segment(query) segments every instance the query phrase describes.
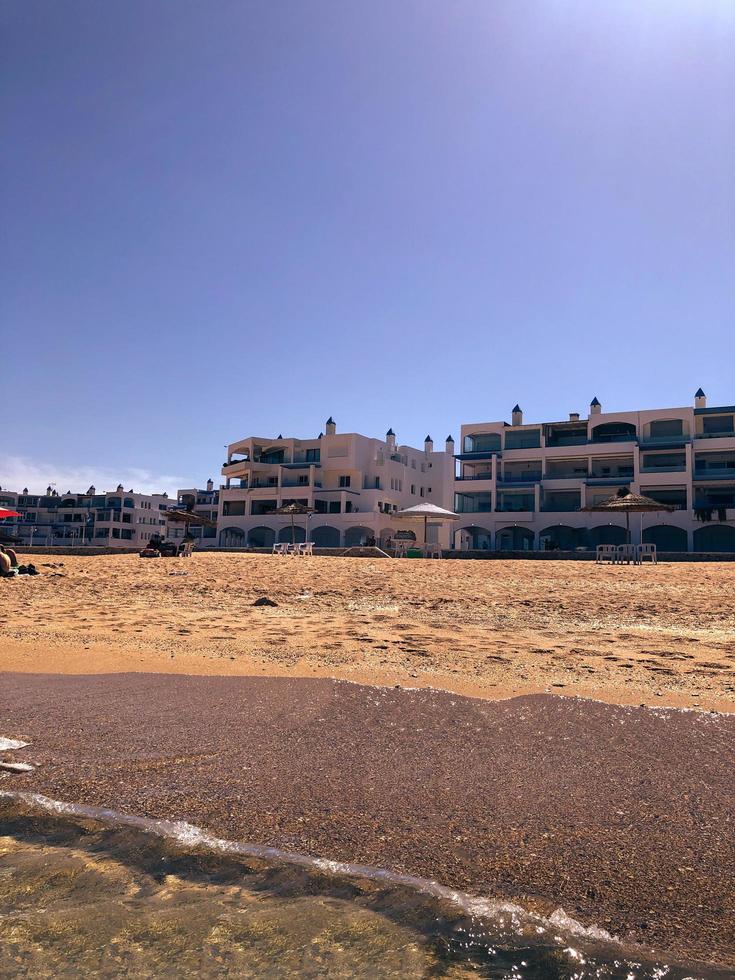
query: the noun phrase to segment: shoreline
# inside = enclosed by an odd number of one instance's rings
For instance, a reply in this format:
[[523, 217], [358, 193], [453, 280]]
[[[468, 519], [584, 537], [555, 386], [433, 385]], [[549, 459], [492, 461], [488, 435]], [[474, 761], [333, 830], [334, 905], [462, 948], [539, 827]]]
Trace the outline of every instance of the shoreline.
[[155, 819], [184, 819], [219, 836], [432, 878], [463, 891], [511, 901], [546, 916], [559, 907], [584, 924], [595, 924], [623, 940], [691, 959], [735, 966], [735, 857], [731, 829], [731, 775], [735, 761], [735, 718], [698, 713], [623, 707], [545, 695], [486, 702], [437, 691], [376, 688], [322, 679], [194, 677], [156, 674], [72, 675], [4, 674], [5, 734], [31, 743], [10, 757], [39, 765], [35, 772], [5, 781], [2, 788], [145, 815]]

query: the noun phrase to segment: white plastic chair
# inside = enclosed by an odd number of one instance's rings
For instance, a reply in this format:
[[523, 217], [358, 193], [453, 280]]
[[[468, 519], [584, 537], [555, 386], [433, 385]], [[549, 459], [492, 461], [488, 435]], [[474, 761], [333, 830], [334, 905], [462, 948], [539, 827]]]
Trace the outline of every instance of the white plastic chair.
[[653, 564], [657, 564], [657, 552], [656, 545], [652, 543], [643, 543], [638, 546], [638, 554], [639, 562], [641, 565], [647, 557]]
[[441, 559], [442, 555], [440, 546], [436, 543], [431, 543], [429, 544], [425, 544], [423, 549], [425, 558], [432, 558]]
[[596, 563], [600, 564], [601, 563], [608, 562], [615, 563], [617, 554], [617, 546], [610, 544], [601, 544], [596, 546]]
[[274, 543], [272, 549], [272, 553], [275, 555], [280, 555], [282, 556], [288, 554], [288, 544], [284, 543]]
[[617, 563], [624, 564], [639, 564], [640, 560], [638, 554], [638, 546], [631, 544], [617, 545]]

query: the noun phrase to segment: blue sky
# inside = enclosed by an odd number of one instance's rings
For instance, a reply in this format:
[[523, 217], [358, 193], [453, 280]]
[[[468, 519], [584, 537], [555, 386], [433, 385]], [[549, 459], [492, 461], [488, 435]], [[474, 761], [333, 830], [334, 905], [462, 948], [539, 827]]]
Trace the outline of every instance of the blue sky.
[[561, 418], [598, 396], [607, 410], [687, 404], [701, 384], [714, 404], [735, 402], [735, 4], [730, 0], [340, 0], [196, 0], [5, 0], [0, 6], [0, 320], [3, 379], [12, 389], [0, 456], [0, 484], [117, 484], [173, 489], [217, 476], [224, 444], [249, 434], [315, 435], [331, 413], [341, 429], [380, 435], [391, 425], [405, 443], [458, 432], [460, 422], [506, 418], [519, 400], [528, 420]]

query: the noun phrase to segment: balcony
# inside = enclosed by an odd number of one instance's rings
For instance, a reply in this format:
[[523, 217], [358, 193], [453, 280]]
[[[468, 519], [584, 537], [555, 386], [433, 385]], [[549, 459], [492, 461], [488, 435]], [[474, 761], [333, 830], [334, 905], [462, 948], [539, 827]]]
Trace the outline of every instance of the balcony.
[[696, 467], [694, 473], [694, 481], [722, 480], [731, 480], [735, 481], [735, 467], [702, 468]]
[[532, 485], [541, 481], [542, 477], [541, 471], [531, 471], [527, 472], [514, 474], [506, 474], [497, 478], [497, 482], [507, 485]]
[[460, 454], [455, 454], [454, 458], [460, 461], [480, 461], [489, 460], [494, 456], [500, 456], [501, 454], [499, 450], [477, 450], [479, 451], [464, 452]]
[[634, 477], [632, 472], [628, 475], [606, 475], [602, 476], [592, 475], [586, 478], [585, 483], [589, 486], [615, 486], [628, 485]]
[[459, 476], [455, 477], [455, 480], [460, 482], [465, 481], [490, 480], [492, 479], [492, 471], [487, 472], [478, 474]]
[[685, 434], [680, 435], [660, 436], [651, 436], [640, 439], [640, 445], [642, 449], [661, 448], [671, 449], [682, 448], [691, 442], [691, 437]]

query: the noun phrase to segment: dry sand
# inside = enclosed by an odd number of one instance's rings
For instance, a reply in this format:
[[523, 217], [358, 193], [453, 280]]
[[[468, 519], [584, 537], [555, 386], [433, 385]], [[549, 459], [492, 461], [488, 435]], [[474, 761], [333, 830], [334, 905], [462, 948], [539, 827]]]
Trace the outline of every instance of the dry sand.
[[[75, 673], [132, 671], [233, 675], [330, 676], [370, 683], [430, 686], [466, 694], [494, 698], [541, 692], [576, 694], [613, 703], [689, 706], [735, 711], [735, 563], [662, 564], [640, 568], [600, 566], [584, 561], [442, 561], [330, 558], [297, 559], [255, 555], [196, 553], [191, 560], [143, 560], [135, 556], [34, 556], [44, 575], [0, 582], [0, 670]], [[277, 607], [252, 607], [259, 596], [270, 596]]]

